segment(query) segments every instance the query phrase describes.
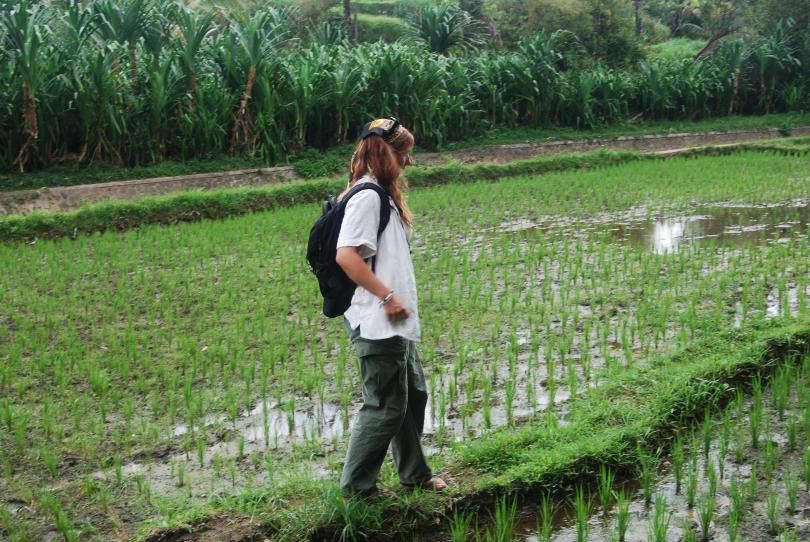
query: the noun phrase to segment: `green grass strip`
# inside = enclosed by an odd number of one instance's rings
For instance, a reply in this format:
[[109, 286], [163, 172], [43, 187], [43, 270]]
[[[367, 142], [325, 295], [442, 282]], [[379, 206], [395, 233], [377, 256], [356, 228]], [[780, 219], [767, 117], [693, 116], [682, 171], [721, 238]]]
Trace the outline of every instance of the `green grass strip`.
[[810, 322], [789, 320], [756, 323], [743, 329], [713, 331], [683, 350], [616, 373], [572, 402], [566, 424], [547, 423], [544, 418], [516, 429], [505, 428], [457, 446], [444, 472], [454, 485], [448, 494], [421, 493], [372, 504], [342, 502], [335, 481], [293, 481], [290, 486], [246, 494], [223, 503], [223, 508], [257, 511], [269, 537], [287, 540], [336, 540], [347, 532], [358, 538], [401, 537], [430, 532], [435, 534], [438, 522], [446, 527], [451, 511], [477, 510], [492, 504], [502, 495], [571, 494], [577, 486], [595, 487], [600, 465], [609, 466], [614, 472], [635, 474], [640, 453], [664, 456], [674, 435], [691, 427], [707, 410], [712, 414], [734, 397], [737, 387], [747, 388], [757, 374], [766, 379], [781, 365], [799, 360], [810, 353]]
[[[345, 186], [345, 178], [306, 181], [256, 188], [223, 189], [205, 192], [189, 191], [168, 195], [121, 201], [113, 200], [85, 206], [75, 211], [48, 213], [37, 212], [25, 215], [17, 215], [0, 219], [0, 241], [15, 241], [42, 238], [70, 237], [109, 230], [124, 230], [147, 224], [168, 224], [206, 219], [219, 219], [264, 210], [322, 200], [341, 191]], [[564, 156], [544, 157], [505, 164], [483, 164], [467, 167], [456, 163], [426, 168], [414, 168], [408, 171], [409, 182], [414, 188], [454, 182], [495, 179], [509, 176], [612, 165], [644, 159], [644, 155], [632, 152], [598, 151]]]
[[[114, 230], [121, 231], [147, 224], [169, 224], [207, 219], [219, 219], [282, 207], [322, 200], [341, 191], [346, 184], [343, 178], [305, 181], [255, 188], [222, 189], [205, 192], [188, 191], [167, 195], [120, 201], [114, 200], [85, 206], [75, 211], [49, 213], [37, 212], [24, 215], [15, 215], [0, 219], [0, 241], [27, 241], [39, 238], [61, 238]], [[407, 175], [410, 185], [415, 188], [427, 187], [441, 184], [491, 180], [514, 176], [611, 166], [641, 160], [660, 159], [656, 155], [629, 151], [600, 151], [541, 157], [502, 164], [480, 164], [468, 166], [453, 162], [444, 165], [409, 169]], [[801, 137], [798, 143], [785, 139], [770, 142], [741, 144], [717, 147], [711, 146], [692, 149], [677, 156], [724, 155], [747, 151], [771, 152], [785, 155], [808, 154], [810, 147]]]

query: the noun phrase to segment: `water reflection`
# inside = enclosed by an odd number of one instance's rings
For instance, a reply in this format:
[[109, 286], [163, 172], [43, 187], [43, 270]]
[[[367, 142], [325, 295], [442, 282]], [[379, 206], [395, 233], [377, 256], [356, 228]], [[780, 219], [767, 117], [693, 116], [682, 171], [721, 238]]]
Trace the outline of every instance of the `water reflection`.
[[701, 207], [695, 209], [695, 214], [687, 216], [612, 224], [608, 228], [618, 238], [660, 254], [676, 251], [686, 243], [713, 240], [719, 244], [758, 244], [775, 241], [805, 231], [810, 223], [810, 207], [804, 203], [762, 207], [743, 206]]

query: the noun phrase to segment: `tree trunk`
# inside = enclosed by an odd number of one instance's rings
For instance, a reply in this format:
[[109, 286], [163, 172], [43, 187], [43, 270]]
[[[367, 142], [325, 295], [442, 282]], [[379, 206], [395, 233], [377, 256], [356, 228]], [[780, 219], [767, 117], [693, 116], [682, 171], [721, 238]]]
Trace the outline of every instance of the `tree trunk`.
[[350, 0], [343, 0], [343, 16], [344, 26], [346, 30], [347, 37], [351, 43], [356, 43], [356, 37], [353, 24], [352, 25], [351, 9]]
[[24, 111], [23, 111], [26, 139], [21, 147], [15, 162], [19, 165], [20, 173], [24, 172], [24, 166], [29, 160], [31, 147], [36, 148], [38, 136], [38, 123], [36, 105], [36, 100], [27, 82], [23, 81], [23, 103]]
[[735, 108], [739, 93], [740, 80], [741, 76], [741, 72], [735, 72], [733, 82], [732, 97], [728, 113], [729, 115], [733, 114], [734, 108]]
[[192, 66], [189, 70], [190, 92], [189, 108], [189, 113], [193, 113], [195, 109], [195, 104], [197, 85], [195, 69]]
[[642, 33], [642, 21], [640, 12], [641, 6], [643, 0], [633, 0], [634, 10], [635, 24], [635, 28], [636, 36], [640, 37]]
[[716, 34], [711, 37], [707, 43], [699, 52], [694, 55], [693, 59], [697, 60], [698, 59], [715, 48], [718, 42], [733, 32], [733, 29], [723, 29]]
[[252, 87], [254, 86], [256, 75], [256, 65], [251, 65], [244, 93], [243, 93], [233, 126], [231, 148], [231, 152], [235, 152], [237, 146], [239, 141], [247, 142], [251, 140], [250, 135], [251, 130], [248, 115], [248, 108], [252, 93]]

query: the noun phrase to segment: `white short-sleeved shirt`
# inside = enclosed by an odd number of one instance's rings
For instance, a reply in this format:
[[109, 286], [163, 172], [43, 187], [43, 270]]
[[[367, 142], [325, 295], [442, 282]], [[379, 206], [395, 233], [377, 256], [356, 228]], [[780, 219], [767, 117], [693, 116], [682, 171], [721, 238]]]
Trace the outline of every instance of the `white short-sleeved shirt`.
[[[393, 290], [409, 312], [408, 319], [390, 323], [378, 298], [362, 287], [357, 287], [350, 306], [344, 314], [352, 329], [360, 328], [360, 336], [365, 339], [376, 340], [399, 336], [415, 341], [420, 340], [420, 330], [415, 277], [409, 244], [410, 230], [403, 221], [393, 201], [389, 196], [391, 211], [389, 223], [380, 236], [378, 244], [377, 233], [379, 227], [381, 198], [375, 190], [363, 190], [351, 197], [347, 205], [336, 247], [359, 247], [359, 255], [366, 260], [374, 256], [375, 275], [389, 288]], [[356, 183], [369, 182], [379, 184], [372, 176], [366, 175]]]

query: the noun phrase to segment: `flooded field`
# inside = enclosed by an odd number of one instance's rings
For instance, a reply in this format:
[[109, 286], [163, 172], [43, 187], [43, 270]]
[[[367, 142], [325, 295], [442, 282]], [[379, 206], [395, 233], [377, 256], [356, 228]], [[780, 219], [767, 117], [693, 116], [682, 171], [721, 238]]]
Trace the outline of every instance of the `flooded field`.
[[[25, 529], [33, 540], [60, 537], [66, 529], [85, 541], [135, 534], [145, 519], [164, 524], [183, 509], [251, 493], [256, 488], [337, 478], [361, 392], [356, 359], [340, 323], [321, 317], [316, 284], [305, 268], [304, 243], [318, 206], [303, 206], [239, 218], [0, 248], [0, 358], [0, 462], [6, 475], [0, 480], [0, 536]], [[439, 465], [451, 452], [451, 444], [541, 416], [565, 424], [569, 398], [657, 355], [688, 344], [706, 330], [737, 326], [755, 319], [807, 316], [810, 273], [809, 223], [810, 168], [805, 157], [737, 156], [643, 163], [594, 170], [425, 189], [410, 194], [418, 225], [412, 247], [419, 285], [423, 340], [419, 346], [430, 388], [425, 443]], [[678, 511], [669, 531], [674, 537], [682, 527], [682, 497], [660, 485], [669, 510]], [[645, 528], [647, 517], [634, 501], [631, 534]], [[593, 517], [592, 532], [597, 533], [604, 519]], [[564, 525], [554, 540], [571, 536]], [[717, 511], [726, 513], [720, 489]]]

